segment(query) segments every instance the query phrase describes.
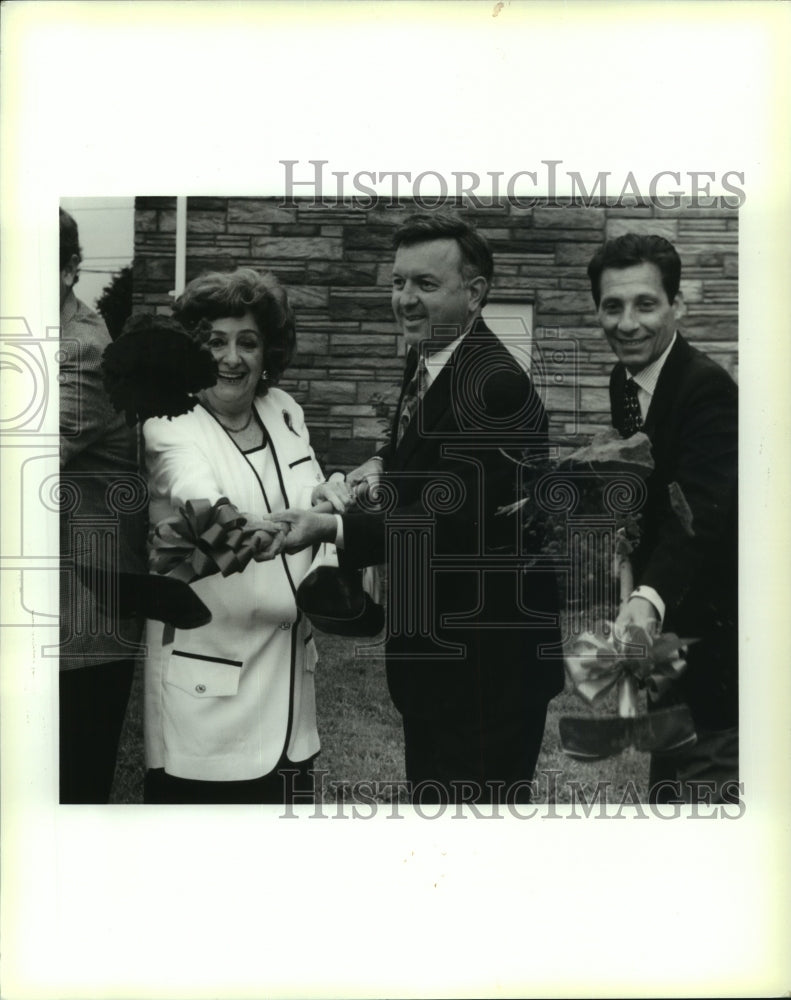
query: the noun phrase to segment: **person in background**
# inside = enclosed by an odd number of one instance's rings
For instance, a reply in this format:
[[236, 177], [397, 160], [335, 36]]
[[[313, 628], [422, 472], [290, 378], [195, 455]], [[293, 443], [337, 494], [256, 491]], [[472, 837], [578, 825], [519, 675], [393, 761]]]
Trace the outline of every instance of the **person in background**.
[[101, 360], [104, 349], [111, 342], [103, 320], [74, 295], [82, 257], [77, 224], [68, 213], [60, 209], [60, 490], [62, 505], [60, 524], [60, 559], [59, 788], [61, 803], [107, 803], [111, 791], [120, 735], [127, 706], [143, 622], [134, 615], [121, 618], [111, 595], [119, 572], [145, 572], [145, 491], [138, 473], [136, 433], [112, 407], [102, 385]]
[[[723, 368], [684, 339], [676, 328], [685, 308], [680, 290], [681, 262], [675, 247], [661, 236], [629, 233], [605, 243], [590, 260], [588, 275], [600, 325], [618, 361], [610, 377], [612, 423], [626, 438], [641, 430], [648, 436], [655, 465], [641, 519], [641, 537], [632, 556], [636, 588], [617, 618], [615, 627], [625, 633], [633, 625], [652, 635], [664, 630], [697, 640], [686, 652], [687, 668], [663, 697], [648, 706], [657, 710], [681, 702], [688, 706], [697, 730], [697, 744], [671, 756], [652, 755], [649, 778], [649, 801], [691, 801], [705, 782], [713, 802], [735, 792], [738, 779], [738, 512], [738, 398], [736, 384]], [[688, 509], [685, 522], [671, 501], [675, 491]]]

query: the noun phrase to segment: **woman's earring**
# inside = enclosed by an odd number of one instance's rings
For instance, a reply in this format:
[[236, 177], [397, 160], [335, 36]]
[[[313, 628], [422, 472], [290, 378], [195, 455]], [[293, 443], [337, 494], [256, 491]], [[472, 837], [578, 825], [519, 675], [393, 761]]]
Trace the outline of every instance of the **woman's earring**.
[[266, 382], [269, 378], [269, 374], [268, 370], [263, 370], [259, 380], [262, 382]]

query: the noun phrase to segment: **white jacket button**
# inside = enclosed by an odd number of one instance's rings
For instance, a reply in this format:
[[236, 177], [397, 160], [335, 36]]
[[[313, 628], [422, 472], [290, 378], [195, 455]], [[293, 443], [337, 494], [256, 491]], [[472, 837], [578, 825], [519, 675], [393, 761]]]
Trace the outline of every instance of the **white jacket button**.
[[201, 683], [200, 683], [195, 686], [196, 693], [205, 693], [206, 689], [205, 685]]
[[291, 628], [291, 623], [289, 622], [281, 622], [279, 626], [280, 630], [290, 630]]

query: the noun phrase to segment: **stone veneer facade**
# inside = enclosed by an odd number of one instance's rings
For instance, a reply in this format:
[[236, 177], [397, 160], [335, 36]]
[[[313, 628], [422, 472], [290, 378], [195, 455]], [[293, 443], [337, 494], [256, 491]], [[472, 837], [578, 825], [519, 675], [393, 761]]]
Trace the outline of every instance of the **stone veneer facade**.
[[[272, 271], [286, 287], [297, 318], [298, 354], [280, 384], [303, 405], [315, 450], [326, 471], [351, 469], [383, 443], [398, 396], [404, 351], [389, 309], [393, 229], [416, 208], [411, 202], [393, 208], [382, 202], [370, 208], [297, 201], [286, 205], [278, 198], [192, 197], [187, 200], [187, 281], [204, 271], [249, 266]], [[533, 305], [533, 373], [549, 414], [551, 439], [563, 450], [584, 442], [593, 431], [609, 422], [608, 377], [614, 359], [596, 322], [586, 271], [589, 258], [604, 239], [630, 231], [661, 234], [674, 243], [682, 259], [682, 290], [688, 309], [680, 328], [692, 343], [708, 353], [736, 377], [738, 301], [738, 213], [731, 208], [662, 208], [648, 203], [632, 206], [539, 205], [522, 208], [506, 202], [494, 207], [456, 207], [452, 209], [475, 223], [492, 247], [496, 267], [490, 301]], [[175, 197], [138, 197], [135, 210], [134, 311], [170, 312], [175, 276]]]

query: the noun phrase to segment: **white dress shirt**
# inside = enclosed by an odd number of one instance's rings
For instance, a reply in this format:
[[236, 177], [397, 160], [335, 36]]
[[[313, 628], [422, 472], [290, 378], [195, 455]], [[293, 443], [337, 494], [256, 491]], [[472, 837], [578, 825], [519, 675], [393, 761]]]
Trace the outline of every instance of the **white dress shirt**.
[[[643, 421], [645, 421], [661, 371], [675, 343], [677, 334], [675, 332], [671, 342], [663, 353], [655, 360], [632, 377], [638, 388], [638, 401]], [[664, 619], [666, 607], [665, 602], [654, 588], [644, 585], [640, 585], [632, 592], [631, 597], [641, 597], [649, 601], [654, 607], [659, 617], [659, 623], [660, 629]]]

